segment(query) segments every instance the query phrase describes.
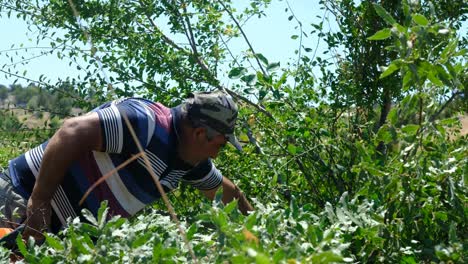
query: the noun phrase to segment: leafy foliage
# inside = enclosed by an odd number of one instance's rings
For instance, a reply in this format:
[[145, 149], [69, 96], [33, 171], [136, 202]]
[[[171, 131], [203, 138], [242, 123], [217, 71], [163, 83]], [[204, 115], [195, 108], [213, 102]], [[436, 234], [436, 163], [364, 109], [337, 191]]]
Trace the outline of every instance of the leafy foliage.
[[[252, 1], [247, 9], [237, 12], [230, 1], [193, 1], [189, 3], [168, 1], [78, 1], [75, 6], [80, 12], [81, 26], [64, 0], [36, 3], [28, 1], [3, 1], [2, 10], [12, 10], [12, 3], [28, 21], [43, 31], [43, 37], [52, 37], [56, 28], [67, 30], [68, 38], [56, 37], [52, 42], [57, 47], [74, 46], [60, 55], [72, 61], [78, 57], [103, 66], [83, 69], [87, 74], [83, 79], [70, 81], [85, 106], [113, 97], [140, 94], [170, 104], [176, 104], [189, 90], [223, 88], [220, 81], [224, 74], [233, 81], [233, 90], [241, 109], [237, 133], [245, 144], [243, 156], [228, 149], [217, 158], [217, 167], [236, 182], [254, 202], [256, 211], [246, 217], [237, 212], [235, 202], [224, 206], [217, 200], [211, 205], [184, 186], [170, 198], [180, 217], [190, 245], [200, 262], [216, 263], [228, 260], [234, 263], [321, 263], [354, 262], [375, 263], [466, 262], [467, 198], [466, 182], [468, 141], [459, 132], [458, 114], [466, 114], [466, 37], [456, 35], [466, 19], [466, 8], [461, 1], [453, 1], [453, 6], [427, 1], [364, 1], [321, 1], [322, 7], [336, 16], [340, 32], [326, 32], [323, 22], [313, 25], [315, 34], [325, 39], [330, 52], [342, 47], [346, 55], [336, 59], [337, 67], [333, 70], [329, 61], [303, 47], [305, 54], [298, 53], [297, 63], [283, 69], [284, 62], [272, 62], [250, 46], [248, 51], [228, 62], [228, 69], [225, 73], [221, 62], [228, 59], [229, 47], [223, 44], [225, 38], [241, 36], [248, 42], [240, 25], [253, 15], [262, 16], [269, 1]], [[107, 218], [105, 203], [96, 217], [83, 211], [87, 223], [71, 218], [69, 227], [58, 235], [47, 234], [46, 243], [40, 246], [18, 240], [19, 248], [28, 263], [188, 262], [193, 260], [175, 224], [159, 210], [166, 209], [161, 202], [131, 219]], [[91, 53], [84, 52], [80, 46], [87, 41], [84, 31], [92, 37]], [[0, 150], [2, 164], [14, 154], [8, 147]], [[299, 21], [299, 32], [291, 37], [300, 41], [306, 36]], [[171, 40], [185, 37], [189, 45], [180, 46]], [[102, 73], [108, 71], [110, 83], [122, 83], [111, 88]], [[170, 30], [159, 29], [163, 19]], [[313, 73], [318, 68], [323, 74], [317, 78]], [[8, 123], [21, 125], [13, 116]], [[0, 259], [8, 254], [1, 250]], [[47, 16], [52, 10], [56, 16]], [[293, 12], [287, 21], [293, 21]]]

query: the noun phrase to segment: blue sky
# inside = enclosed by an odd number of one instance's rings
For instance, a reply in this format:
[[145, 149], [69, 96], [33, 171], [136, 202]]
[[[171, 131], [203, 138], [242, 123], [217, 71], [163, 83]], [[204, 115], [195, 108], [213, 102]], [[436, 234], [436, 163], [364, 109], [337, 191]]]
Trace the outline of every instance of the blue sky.
[[[4, 37], [0, 42], [0, 65], [6, 65], [11, 68], [15, 67], [21, 75], [26, 70], [26, 77], [36, 81], [42, 73], [54, 82], [60, 78], [79, 76], [80, 72], [74, 66], [70, 67], [67, 61], [61, 60], [54, 54], [46, 56], [38, 56], [43, 47], [49, 47], [49, 42], [36, 43], [36, 33], [28, 30], [25, 22], [13, 16], [9, 19], [4, 13], [0, 19], [0, 31]], [[286, 66], [286, 62], [298, 59], [294, 52], [298, 47], [300, 39], [291, 39], [292, 35], [298, 34], [299, 30], [295, 28], [298, 24], [293, 20], [289, 21], [290, 12], [285, 12], [289, 2], [278, 0], [273, 0], [266, 12], [266, 17], [252, 19], [244, 26], [244, 30], [249, 38], [256, 52], [261, 53], [271, 62], [281, 62], [281, 66]], [[324, 11], [319, 9], [318, 1], [304, 0], [289, 0], [290, 9], [303, 24], [305, 33], [310, 33], [312, 21], [316, 23], [320, 21], [316, 16], [322, 16]], [[315, 49], [317, 42], [317, 38], [309, 34], [309, 38], [303, 39], [303, 45]], [[0, 73], [0, 84], [10, 85], [16, 78]], [[240, 50], [247, 50], [247, 45], [242, 41], [237, 41], [234, 46]], [[33, 58], [25, 66], [17, 63], [23, 59]], [[19, 79], [18, 83], [25, 85], [28, 81]], [[14, 62], [11, 61], [7, 54], [14, 55]], [[29, 47], [27, 52], [17, 48]], [[12, 46], [17, 50], [11, 52]], [[323, 44], [318, 46], [323, 50]]]

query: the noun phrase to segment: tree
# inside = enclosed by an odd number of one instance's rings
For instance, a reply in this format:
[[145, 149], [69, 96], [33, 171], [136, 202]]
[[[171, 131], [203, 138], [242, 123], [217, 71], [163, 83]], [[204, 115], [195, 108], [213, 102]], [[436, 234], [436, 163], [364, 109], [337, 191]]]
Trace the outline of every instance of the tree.
[[[328, 72], [323, 78], [331, 87], [331, 99], [337, 107], [346, 107], [354, 106], [358, 109], [364, 109], [368, 119], [373, 120], [376, 114], [381, 113], [374, 125], [376, 132], [386, 121], [393, 104], [397, 103], [409, 92], [414, 92], [418, 89], [414, 86], [402, 88], [403, 76], [399, 74], [391, 74], [396, 70], [394, 66], [387, 68], [398, 56], [405, 56], [395, 47], [390, 47], [392, 42], [389, 38], [391, 34], [399, 34], [403, 38], [401, 44], [406, 47], [405, 51], [409, 52], [415, 40], [414, 35], [406, 35], [398, 32], [396, 24], [407, 27], [412, 20], [410, 15], [419, 13], [428, 17], [434, 22], [444, 24], [457, 32], [467, 18], [467, 5], [458, 0], [450, 4], [434, 1], [392, 1], [381, 1], [381, 7], [371, 4], [376, 1], [363, 1], [358, 4], [351, 0], [339, 1], [330, 0], [322, 2], [328, 10], [334, 14], [342, 31], [335, 33], [327, 33], [327, 42], [331, 49], [341, 46], [345, 49], [345, 55], [341, 60], [336, 73]], [[439, 36], [429, 41], [434, 42], [440, 41], [443, 36]], [[427, 54], [421, 54], [421, 58], [428, 56], [429, 50], [420, 50]], [[434, 52], [441, 52], [441, 47], [434, 47]], [[388, 26], [393, 26], [393, 29], [380, 30]], [[375, 43], [375, 39], [383, 40]], [[428, 35], [423, 37], [434, 37]], [[442, 90], [441, 94], [447, 92]], [[373, 36], [373, 40], [368, 38]], [[358, 113], [355, 118], [359, 118]]]
[[[220, 81], [224, 76], [225, 68], [219, 67], [227, 60], [237, 64], [249, 58], [232, 59], [228, 58], [228, 39], [239, 35], [240, 25], [254, 15], [263, 16], [262, 9], [272, 0], [255, 0], [236, 18], [231, 2], [227, 1], [132, 1], [62, 1], [40, 2], [3, 0], [0, 10], [15, 10], [29, 23], [41, 32], [40, 39], [51, 39], [51, 46], [59, 56], [67, 58], [71, 61], [83, 60], [89, 65], [83, 66], [77, 65], [77, 69], [87, 73], [83, 79], [75, 80], [73, 84], [86, 93], [93, 93], [103, 100], [108, 96], [128, 96], [136, 93], [143, 94], [163, 102], [174, 102], [183, 94], [193, 90], [223, 89]], [[66, 36], [62, 36], [53, 29], [65, 30]], [[259, 57], [251, 50], [250, 57], [259, 61]], [[88, 43], [92, 46], [89, 51], [82, 47]], [[258, 64], [257, 69], [265, 66]], [[52, 12], [54, 16], [48, 16]]]

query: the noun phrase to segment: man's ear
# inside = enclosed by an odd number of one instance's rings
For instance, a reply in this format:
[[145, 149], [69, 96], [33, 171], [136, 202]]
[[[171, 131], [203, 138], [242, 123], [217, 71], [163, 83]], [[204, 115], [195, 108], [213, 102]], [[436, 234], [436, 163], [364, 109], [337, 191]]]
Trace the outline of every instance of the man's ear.
[[198, 127], [193, 130], [193, 133], [194, 137], [197, 141], [204, 140], [206, 137], [206, 128], [200, 127]]

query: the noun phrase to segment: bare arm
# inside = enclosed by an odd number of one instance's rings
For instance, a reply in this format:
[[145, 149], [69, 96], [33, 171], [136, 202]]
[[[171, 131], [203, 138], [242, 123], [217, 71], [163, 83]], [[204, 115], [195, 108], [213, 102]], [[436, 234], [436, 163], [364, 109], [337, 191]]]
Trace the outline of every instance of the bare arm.
[[[73, 161], [78, 159], [91, 150], [102, 150], [102, 139], [98, 113], [92, 113], [90, 114], [81, 116], [65, 120], [61, 127], [50, 140], [45, 150], [38, 176], [30, 198], [28, 202], [27, 220], [26, 224], [32, 228], [39, 230], [47, 228], [50, 223], [50, 202], [54, 193], [63, 179], [66, 171]], [[34, 234], [29, 230], [33, 235], [38, 236]]]
[[[254, 209], [240, 189], [231, 181], [227, 178], [223, 176], [223, 183], [222, 181], [223, 195], [222, 200], [225, 205], [230, 202], [234, 199], [238, 199], [238, 207], [241, 212], [245, 215], [250, 211], [254, 211]], [[213, 200], [219, 187], [211, 190], [205, 190], [201, 192], [209, 199]]]

